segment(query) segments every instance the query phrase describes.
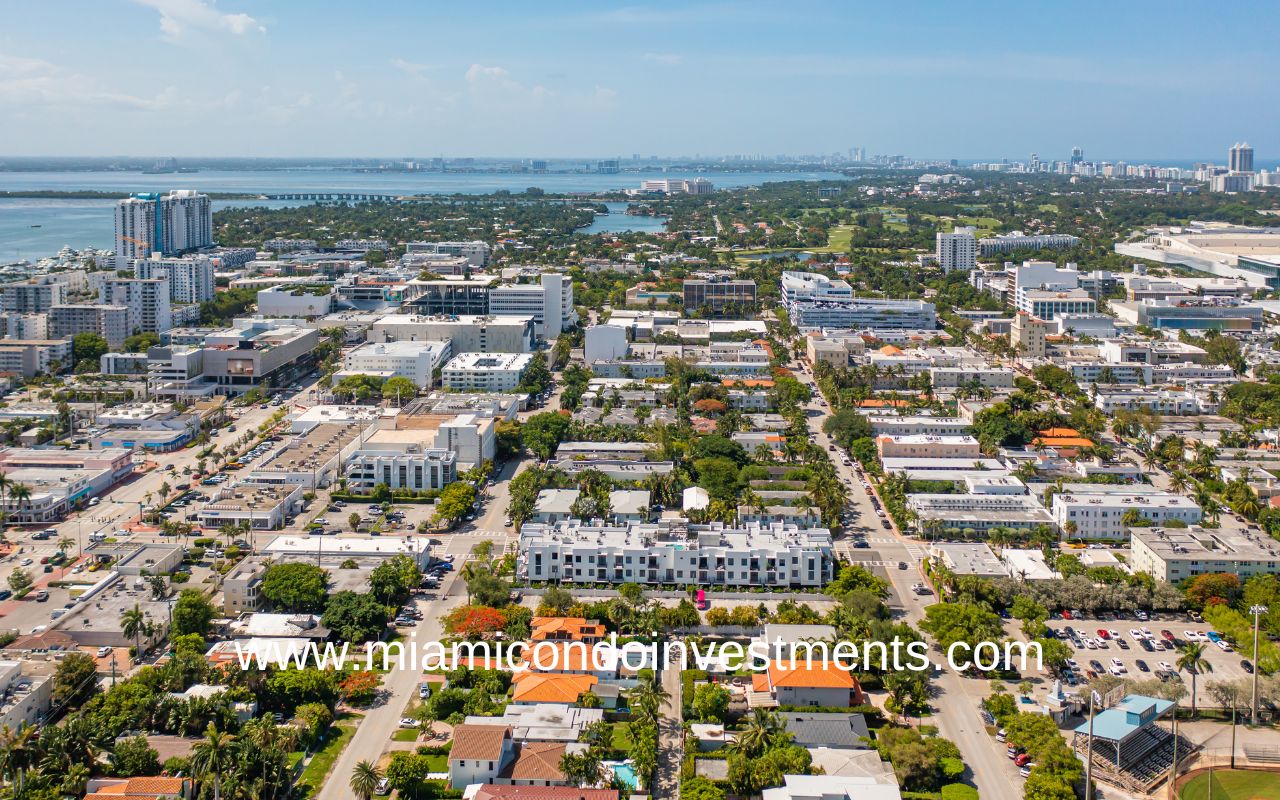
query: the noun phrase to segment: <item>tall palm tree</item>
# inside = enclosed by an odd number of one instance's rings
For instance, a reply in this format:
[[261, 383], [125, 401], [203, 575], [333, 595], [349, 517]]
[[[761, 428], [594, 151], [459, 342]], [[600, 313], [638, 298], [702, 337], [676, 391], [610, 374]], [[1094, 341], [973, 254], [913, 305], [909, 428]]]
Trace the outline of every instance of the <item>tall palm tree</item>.
[[1173, 471], [1170, 476], [1170, 489], [1176, 493], [1183, 493], [1190, 487], [1189, 477], [1186, 472], [1179, 469]]
[[219, 731], [211, 722], [205, 730], [204, 738], [192, 748], [191, 766], [194, 773], [201, 782], [212, 780], [213, 786], [213, 800], [221, 800], [221, 774], [229, 746], [235, 737]]
[[0, 530], [3, 530], [4, 524], [7, 518], [7, 507], [5, 503], [5, 497], [8, 490], [12, 485], [12, 481], [4, 473], [0, 472]]
[[367, 760], [360, 760], [353, 770], [349, 786], [354, 795], [362, 800], [370, 800], [383, 776], [383, 772]]
[[140, 640], [146, 626], [145, 615], [136, 603], [133, 608], [124, 612], [121, 617], [122, 633], [128, 638], [134, 639], [136, 655], [141, 656]]
[[58, 540], [57, 545], [59, 551], [65, 554], [69, 548], [75, 545], [76, 541], [70, 537], [64, 536]]
[[1197, 642], [1186, 642], [1179, 649], [1179, 656], [1175, 664], [1178, 669], [1188, 671], [1191, 675], [1191, 692], [1193, 717], [1196, 713], [1196, 683], [1198, 674], [1202, 671], [1213, 672], [1212, 664], [1204, 656], [1205, 644]]
[[746, 729], [739, 734], [736, 745], [739, 751], [751, 758], [757, 757], [764, 752], [784, 728], [783, 724], [776, 714], [764, 708], [756, 708], [748, 719]]
[[9, 494], [10, 498], [14, 501], [15, 506], [18, 511], [21, 511], [26, 503], [30, 501], [32, 494], [30, 487], [24, 484], [19, 483], [15, 483], [10, 485]]

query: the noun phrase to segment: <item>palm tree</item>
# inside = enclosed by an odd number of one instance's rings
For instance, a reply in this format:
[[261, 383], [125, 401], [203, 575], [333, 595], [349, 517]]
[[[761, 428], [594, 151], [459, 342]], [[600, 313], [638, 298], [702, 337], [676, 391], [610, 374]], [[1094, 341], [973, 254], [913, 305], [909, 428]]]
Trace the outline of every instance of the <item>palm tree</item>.
[[59, 551], [65, 554], [68, 550], [68, 549], [76, 544], [75, 540], [69, 537], [64, 536], [58, 540], [57, 545]]
[[200, 781], [213, 780], [213, 800], [221, 800], [221, 771], [228, 748], [234, 738], [230, 734], [218, 731], [211, 722], [206, 729], [204, 738], [193, 747], [191, 758], [191, 768]]
[[1186, 642], [1179, 649], [1180, 654], [1175, 664], [1178, 669], [1188, 671], [1191, 675], [1191, 689], [1192, 709], [1193, 717], [1196, 713], [1196, 685], [1197, 677], [1200, 671], [1213, 672], [1212, 664], [1204, 658], [1204, 644], [1197, 642]]
[[370, 800], [383, 777], [383, 772], [367, 760], [360, 760], [353, 770], [349, 786], [354, 795], [362, 800]]
[[12, 484], [12, 482], [4, 473], [0, 473], [0, 531], [4, 529], [4, 524], [7, 518], [7, 507], [5, 503], [5, 497], [6, 493]]
[[751, 758], [757, 757], [764, 752], [784, 728], [782, 723], [775, 713], [763, 708], [756, 708], [748, 720], [746, 729], [739, 734], [736, 746], [739, 751]]
[[135, 604], [133, 609], [125, 611], [121, 617], [122, 633], [128, 638], [133, 638], [135, 642], [135, 653], [140, 656], [141, 654], [140, 639], [146, 627], [145, 615], [141, 610], [139, 605]]
[[17, 510], [21, 511], [26, 503], [30, 501], [32, 494], [30, 487], [24, 484], [17, 483], [10, 486], [9, 493], [10, 497], [13, 501]]
[[1176, 493], [1183, 493], [1190, 487], [1189, 476], [1183, 470], [1174, 470], [1170, 476], [1170, 490]]

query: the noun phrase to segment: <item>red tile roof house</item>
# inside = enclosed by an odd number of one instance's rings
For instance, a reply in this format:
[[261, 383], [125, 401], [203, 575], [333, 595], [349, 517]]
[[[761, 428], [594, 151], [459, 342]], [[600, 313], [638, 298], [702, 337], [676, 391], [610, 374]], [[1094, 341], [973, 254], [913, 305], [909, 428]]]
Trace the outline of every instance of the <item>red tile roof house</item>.
[[473, 784], [487, 784], [496, 782], [500, 773], [515, 759], [516, 748], [509, 727], [462, 724], [453, 729], [453, 739], [448, 762], [451, 788], [460, 789]]
[[864, 697], [859, 684], [850, 672], [833, 663], [816, 663], [809, 665], [803, 660], [797, 660], [794, 666], [777, 661], [771, 662], [767, 671], [752, 674], [754, 692], [768, 692], [780, 706], [807, 707], [846, 707], [863, 704]]
[[87, 793], [84, 800], [118, 800], [122, 798], [135, 798], [149, 800], [189, 800], [192, 795], [192, 783], [189, 778], [169, 777], [134, 777], [130, 778], [93, 778], [87, 782]]
[[613, 789], [583, 789], [575, 787], [554, 786], [550, 787], [536, 786], [521, 786], [485, 784], [469, 787], [464, 793], [464, 800], [619, 800], [619, 792]]

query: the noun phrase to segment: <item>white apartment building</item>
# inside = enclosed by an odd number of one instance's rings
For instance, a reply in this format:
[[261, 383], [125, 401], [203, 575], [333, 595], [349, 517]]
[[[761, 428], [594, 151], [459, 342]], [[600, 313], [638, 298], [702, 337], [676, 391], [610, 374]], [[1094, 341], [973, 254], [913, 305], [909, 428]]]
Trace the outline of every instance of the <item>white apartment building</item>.
[[1137, 388], [1112, 388], [1098, 390], [1094, 399], [1095, 406], [1109, 416], [1120, 410], [1135, 411], [1141, 409], [1147, 409], [1160, 414], [1183, 416], [1213, 413], [1217, 408], [1217, 403], [1210, 403], [1195, 392], [1184, 390], [1152, 390]]
[[573, 327], [577, 322], [577, 315], [573, 301], [573, 286], [570, 277], [560, 273], [542, 273], [538, 283], [503, 284], [490, 288], [488, 294], [488, 312], [493, 315], [510, 316], [532, 316], [539, 336], [545, 339], [555, 339], [563, 330]]
[[753, 586], [781, 588], [823, 586], [835, 576], [831, 533], [825, 529], [804, 529], [780, 523], [728, 528], [719, 523], [670, 528], [655, 524], [594, 527], [571, 521], [548, 525], [528, 523], [521, 530], [516, 574], [531, 581], [565, 580], [574, 582], [663, 584]]
[[940, 458], [962, 458], [975, 459], [981, 456], [980, 445], [974, 437], [966, 435], [950, 435], [946, 436], [911, 433], [898, 435], [880, 435], [876, 437], [876, 445], [881, 458], [917, 457]]
[[377, 375], [384, 377], [401, 376], [410, 379], [420, 388], [431, 388], [434, 384], [434, 374], [436, 369], [446, 362], [452, 353], [450, 341], [401, 341], [381, 343], [365, 343], [344, 355], [343, 372]]
[[270, 317], [318, 317], [326, 315], [332, 311], [334, 293], [331, 285], [318, 286], [314, 285], [300, 286], [282, 285], [260, 290], [257, 295], [258, 313]]
[[933, 389], [952, 389], [964, 386], [972, 386], [976, 385], [988, 388], [1013, 388], [1015, 373], [1013, 369], [1006, 367], [980, 366], [940, 366], [929, 368], [929, 372]]
[[212, 260], [203, 256], [179, 258], [167, 258], [154, 253], [148, 258], [134, 259], [134, 276], [140, 279], [167, 279], [170, 290], [170, 300], [174, 303], [193, 304], [211, 301], [215, 296], [214, 265]]
[[[381, 483], [392, 489], [439, 490], [457, 480], [457, 455], [452, 450], [433, 447], [426, 443], [435, 436], [429, 431], [380, 431], [369, 437], [353, 454], [344, 473], [349, 485], [362, 492], [368, 492]], [[397, 434], [389, 436], [379, 434]]]
[[1229, 573], [1243, 578], [1280, 571], [1280, 544], [1266, 535], [1248, 530], [1240, 532], [1223, 529], [1211, 530], [1195, 527], [1185, 528], [1130, 528], [1130, 565], [1135, 571], [1148, 573], [1158, 580], [1175, 583], [1187, 578], [1210, 573]]
[[1022, 302], [1017, 309], [1043, 320], [1052, 320], [1059, 316], [1067, 314], [1093, 314], [1097, 311], [1096, 301], [1083, 290], [1077, 289], [1066, 291], [1054, 291], [1032, 289], [1022, 292]]
[[145, 353], [128, 353], [110, 352], [100, 356], [100, 373], [111, 375], [147, 375], [149, 360]]
[[532, 349], [536, 334], [532, 316], [439, 315], [387, 314], [376, 320], [367, 333], [368, 342], [408, 341], [450, 341], [452, 354], [473, 353], [528, 353]]
[[873, 435], [910, 435], [915, 434], [937, 436], [964, 435], [971, 433], [971, 424], [966, 420], [956, 417], [877, 415], [867, 415]]
[[446, 388], [467, 391], [500, 392], [511, 391], [520, 385], [523, 374], [532, 361], [532, 355], [527, 353], [463, 353], [450, 360], [443, 369], [442, 382]]
[[853, 300], [853, 292], [851, 287], [846, 281], [830, 279], [820, 274], [791, 271], [784, 271], [781, 277], [781, 291], [784, 304], [790, 309], [793, 304], [803, 302], [844, 302]]
[[434, 444], [435, 448], [448, 449], [455, 453], [460, 464], [470, 467], [495, 458], [496, 450], [496, 420], [490, 417], [473, 414], [461, 414], [441, 423], [436, 430]]
[[1081, 491], [1062, 492], [1054, 495], [1051, 509], [1055, 522], [1065, 532], [1069, 523], [1074, 523], [1075, 532], [1068, 534], [1074, 538], [1095, 539], [1124, 539], [1127, 535], [1127, 528], [1122, 521], [1126, 512], [1135, 511], [1141, 518], [1149, 520], [1159, 526], [1170, 520], [1179, 520], [1189, 525], [1197, 523], [1202, 519], [1202, 510], [1190, 497], [1166, 492], [1134, 492], [1126, 487], [1119, 487], [1122, 491], [1095, 491], [1087, 487], [1081, 487]]
[[64, 283], [48, 283], [20, 282], [0, 285], [0, 311], [7, 313], [29, 314], [46, 313], [52, 306], [66, 303], [67, 287]]
[[212, 246], [212, 209], [209, 196], [191, 190], [175, 190], [166, 195], [156, 193], [138, 194], [118, 202], [115, 211], [116, 255], [128, 259], [148, 258], [153, 252], [165, 255], [175, 255], [188, 251]]
[[168, 281], [164, 279], [114, 279], [107, 281], [105, 302], [110, 305], [127, 307], [129, 315], [129, 333], [144, 332], [162, 333], [173, 327], [172, 309]]
[[935, 257], [943, 272], [959, 270], [968, 271], [976, 268], [977, 244], [974, 228], [957, 226], [952, 233], [937, 232], [936, 237]]
[[80, 333], [94, 333], [103, 337], [111, 349], [118, 349], [122, 347], [125, 340], [131, 333], [129, 308], [112, 305], [67, 305], [54, 305], [47, 314], [47, 337], [58, 339], [71, 338]]
[[50, 338], [48, 315], [44, 313], [32, 314], [6, 313], [0, 311], [0, 331], [6, 339], [22, 339], [27, 340], [46, 339]]
[[584, 346], [585, 362], [589, 365], [597, 361], [606, 361], [623, 358], [627, 355], [629, 346], [625, 327], [614, 325], [593, 325], [586, 328], [584, 334]]
[[483, 268], [488, 265], [491, 255], [491, 247], [486, 243], [478, 240], [467, 242], [409, 242], [406, 247], [406, 254], [435, 254], [466, 258], [472, 266]]
[[1020, 249], [1067, 249], [1079, 245], [1080, 239], [1071, 235], [1059, 234], [1026, 235], [1018, 231], [1009, 234], [978, 240], [979, 256], [989, 256]]

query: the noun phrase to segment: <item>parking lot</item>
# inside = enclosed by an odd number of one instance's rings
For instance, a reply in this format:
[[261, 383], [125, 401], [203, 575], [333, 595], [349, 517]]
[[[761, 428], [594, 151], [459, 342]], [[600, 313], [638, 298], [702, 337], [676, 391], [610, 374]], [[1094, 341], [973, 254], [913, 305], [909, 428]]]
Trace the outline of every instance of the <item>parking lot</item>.
[[[1075, 651], [1073, 658], [1079, 665], [1074, 671], [1080, 681], [1087, 680], [1089, 671], [1111, 673], [1123, 678], [1138, 680], [1156, 678], [1182, 680], [1187, 686], [1188, 696], [1186, 702], [1190, 702], [1190, 678], [1187, 673], [1177, 671], [1178, 647], [1188, 641], [1197, 641], [1205, 645], [1203, 656], [1213, 669], [1197, 678], [1196, 705], [1213, 704], [1205, 688], [1207, 681], [1231, 681], [1250, 675], [1242, 664], [1244, 658], [1233, 650], [1226, 652], [1207, 638], [1213, 626], [1190, 621], [1185, 614], [1159, 614], [1143, 622], [1128, 614], [1067, 620], [1054, 618], [1046, 623], [1056, 636]], [[1077, 648], [1070, 638], [1063, 638], [1067, 628], [1073, 629], [1082, 646]], [[1173, 636], [1171, 643], [1162, 634], [1165, 630]], [[1113, 660], [1118, 660], [1119, 668], [1113, 670]], [[1151, 650], [1142, 645], [1145, 639]], [[1019, 623], [1014, 623], [1011, 630], [1018, 628]]]

